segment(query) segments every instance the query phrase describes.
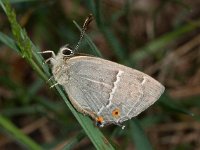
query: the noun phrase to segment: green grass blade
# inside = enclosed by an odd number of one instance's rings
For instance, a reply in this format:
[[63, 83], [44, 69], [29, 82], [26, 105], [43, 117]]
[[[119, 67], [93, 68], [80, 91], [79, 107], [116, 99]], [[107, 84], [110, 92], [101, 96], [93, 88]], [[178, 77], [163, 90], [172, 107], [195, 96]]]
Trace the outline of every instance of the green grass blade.
[[24, 145], [29, 149], [36, 150], [40, 150], [43, 148], [41, 147], [26, 135], [19, 130], [11, 121], [10, 123], [10, 120], [0, 114], [0, 126], [5, 129], [9, 132], [10, 135], [11, 133], [11, 137]]
[[153, 150], [153, 149], [145, 133], [142, 128], [137, 119], [132, 119], [132, 121], [130, 121], [130, 127], [131, 131], [130, 132], [132, 139], [134, 142], [135, 146], [137, 150]]
[[37, 0], [10, 0], [10, 3], [15, 3], [28, 2], [39, 1]]
[[85, 133], [81, 131], [77, 136], [71, 139], [68, 143], [68, 145], [67, 143], [63, 149], [64, 150], [69, 150], [73, 149], [73, 147], [77, 144], [85, 137]]
[[181, 105], [175, 101], [170, 98], [170, 97], [165, 94], [158, 100], [158, 104], [162, 107], [166, 109], [171, 111], [183, 113], [187, 115], [194, 116], [194, 114], [190, 111], [186, 109]]
[[15, 41], [10, 38], [6, 35], [0, 32], [0, 41], [2, 41], [2, 43], [6, 43], [7, 46], [14, 50], [19, 54], [20, 54], [20, 51], [15, 43]]
[[196, 20], [198, 21], [191, 22], [173, 31], [168, 33], [153, 41], [149, 43], [145, 46], [136, 50], [135, 51], [135, 52], [130, 55], [129, 60], [130, 61], [134, 63], [136, 63], [142, 59], [143, 59], [149, 56], [150, 55], [154, 54], [159, 51], [160, 52], [162, 52], [164, 50], [163, 48], [179, 38], [185, 34], [194, 30], [200, 27], [200, 20]]
[[[101, 4], [100, 6], [101, 1], [99, 0], [95, 1], [90, 1], [90, 5], [96, 19], [96, 22], [99, 29], [103, 34], [103, 35], [108, 43], [111, 47], [111, 49], [115, 54], [120, 61], [123, 62], [127, 59], [127, 55], [126, 52], [122, 46], [119, 41], [116, 37], [112, 31], [112, 29], [110, 27], [106, 26], [102, 18], [104, 18], [100, 15], [102, 14], [101, 11]], [[127, 65], [129, 65], [128, 63]]]
[[11, 8], [8, 2], [8, 0], [5, 0], [5, 4], [4, 5], [2, 1], [0, 1], [0, 3], [1, 5], [4, 10], [4, 11], [6, 14], [10, 23], [11, 23], [11, 27], [12, 31], [13, 34], [18, 47], [19, 47], [19, 49], [22, 55], [22, 57], [29, 58], [33, 57], [32, 56], [31, 49], [31, 45], [30, 40], [25, 31], [25, 30], [22, 29], [18, 23], [16, 19], [16, 15], [14, 11]]

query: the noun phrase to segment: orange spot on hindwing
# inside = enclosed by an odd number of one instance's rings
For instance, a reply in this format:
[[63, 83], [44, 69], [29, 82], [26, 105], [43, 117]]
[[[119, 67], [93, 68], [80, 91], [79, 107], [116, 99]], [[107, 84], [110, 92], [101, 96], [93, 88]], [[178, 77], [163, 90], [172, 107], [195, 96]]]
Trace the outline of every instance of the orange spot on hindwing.
[[120, 109], [116, 108], [112, 111], [112, 116], [116, 118], [118, 118], [120, 115]]
[[101, 127], [104, 120], [103, 117], [100, 116], [96, 118], [96, 125], [99, 127]]

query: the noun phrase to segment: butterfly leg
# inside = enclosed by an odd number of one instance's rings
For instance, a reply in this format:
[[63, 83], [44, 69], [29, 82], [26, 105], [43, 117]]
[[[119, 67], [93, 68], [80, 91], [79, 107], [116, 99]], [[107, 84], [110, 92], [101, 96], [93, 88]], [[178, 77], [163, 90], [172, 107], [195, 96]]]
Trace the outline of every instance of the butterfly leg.
[[56, 60], [52, 57], [51, 57], [47, 59], [42, 63], [45, 64], [50, 61], [51, 62]]
[[50, 50], [47, 50], [42, 52], [37, 52], [43, 54], [47, 53], [51, 53], [53, 58], [55, 58], [56, 55], [55, 55], [54, 51]]
[[56, 61], [55, 59], [56, 55], [55, 55], [54, 51], [50, 50], [45, 50], [47, 51], [39, 52], [37, 53], [43, 54], [47, 53], [51, 53], [52, 56], [43, 62], [43, 64], [47, 63], [49, 61], [52, 63]]

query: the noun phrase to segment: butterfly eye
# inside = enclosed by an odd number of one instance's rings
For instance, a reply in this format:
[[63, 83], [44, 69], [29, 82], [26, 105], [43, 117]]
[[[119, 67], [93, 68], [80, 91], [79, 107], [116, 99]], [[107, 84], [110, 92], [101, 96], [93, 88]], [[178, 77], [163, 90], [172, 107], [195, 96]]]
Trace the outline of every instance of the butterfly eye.
[[67, 48], [66, 48], [62, 50], [62, 54], [65, 56], [70, 56], [74, 55], [73, 51], [71, 49]]

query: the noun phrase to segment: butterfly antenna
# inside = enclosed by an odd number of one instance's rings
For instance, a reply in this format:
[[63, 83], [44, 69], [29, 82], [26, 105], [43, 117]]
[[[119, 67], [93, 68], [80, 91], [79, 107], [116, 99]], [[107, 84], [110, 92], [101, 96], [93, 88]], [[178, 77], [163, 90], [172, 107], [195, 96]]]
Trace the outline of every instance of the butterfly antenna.
[[86, 31], [87, 30], [90, 23], [93, 19], [93, 17], [91, 13], [86, 19], [81, 30], [81, 32], [79, 40], [77, 44], [74, 49], [74, 54], [75, 52], [76, 51], [77, 51], [83, 38]]

